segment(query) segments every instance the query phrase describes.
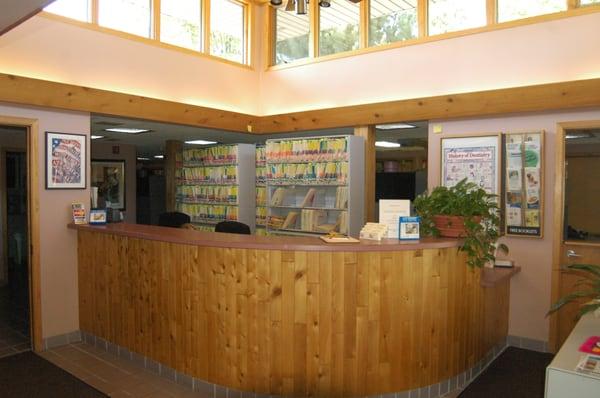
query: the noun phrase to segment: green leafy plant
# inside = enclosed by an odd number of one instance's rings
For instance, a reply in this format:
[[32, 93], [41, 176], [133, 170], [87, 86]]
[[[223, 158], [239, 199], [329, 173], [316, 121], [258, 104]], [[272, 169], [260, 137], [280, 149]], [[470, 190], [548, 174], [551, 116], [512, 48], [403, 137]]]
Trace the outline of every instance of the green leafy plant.
[[577, 315], [577, 319], [587, 313], [597, 311], [600, 307], [600, 265], [586, 264], [572, 264], [567, 266], [569, 272], [582, 276], [583, 277], [576, 282], [575, 287], [579, 289], [562, 297], [553, 304], [547, 314], [550, 315], [569, 303], [578, 301], [582, 299], [590, 299], [581, 304]]
[[426, 192], [415, 199], [414, 203], [415, 211], [421, 218], [421, 231], [423, 235], [439, 236], [440, 232], [433, 221], [434, 217], [439, 215], [452, 216], [460, 216], [464, 218], [465, 234], [462, 238], [463, 242], [459, 249], [467, 254], [467, 264], [472, 267], [482, 267], [488, 262], [495, 261], [496, 250], [508, 253], [508, 247], [504, 244], [498, 244], [500, 222], [497, 195], [489, 194], [476, 184], [463, 179], [452, 187], [439, 186], [432, 190], [430, 194]]

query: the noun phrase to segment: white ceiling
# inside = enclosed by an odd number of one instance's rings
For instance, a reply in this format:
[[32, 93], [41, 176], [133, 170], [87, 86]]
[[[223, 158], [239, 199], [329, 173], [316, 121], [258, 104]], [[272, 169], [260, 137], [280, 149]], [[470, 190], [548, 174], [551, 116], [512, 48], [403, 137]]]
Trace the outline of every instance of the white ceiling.
[[[263, 143], [270, 138], [297, 137], [353, 134], [353, 127], [318, 130], [271, 135], [257, 135], [203, 128], [134, 119], [101, 115], [93, 115], [91, 121], [91, 131], [93, 135], [101, 135], [105, 137], [91, 142], [96, 142], [135, 145], [139, 157], [150, 157], [163, 153], [166, 140], [174, 140], [185, 141], [195, 139], [201, 139], [223, 143]], [[393, 141], [402, 143], [405, 151], [410, 147], [426, 145], [427, 135], [427, 122], [414, 122], [415, 129], [377, 131], [377, 140]], [[134, 135], [128, 134], [106, 132], [105, 128], [124, 127], [148, 129], [151, 132]]]
[[47, 5], [53, 2], [53, 0], [0, 0], [0, 35], [5, 33], [12, 28], [14, 28], [19, 22], [23, 22], [30, 17], [34, 15]]

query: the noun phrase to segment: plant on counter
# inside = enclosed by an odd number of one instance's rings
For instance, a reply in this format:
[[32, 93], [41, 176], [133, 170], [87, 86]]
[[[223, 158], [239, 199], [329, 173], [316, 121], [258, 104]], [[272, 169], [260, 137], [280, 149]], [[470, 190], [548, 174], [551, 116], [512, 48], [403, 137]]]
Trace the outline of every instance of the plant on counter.
[[548, 311], [547, 316], [555, 312], [568, 303], [575, 302], [585, 299], [591, 299], [580, 304], [580, 308], [576, 318], [578, 319], [586, 313], [593, 312], [600, 317], [600, 265], [586, 264], [572, 264], [567, 266], [570, 273], [582, 276], [574, 286], [580, 289], [566, 295], [555, 302]]
[[499, 209], [496, 199], [497, 195], [489, 194], [476, 184], [463, 179], [452, 187], [439, 186], [432, 190], [430, 194], [426, 192], [418, 196], [414, 202], [415, 211], [421, 218], [421, 231], [423, 235], [455, 237], [463, 238], [463, 242], [459, 249], [467, 254], [467, 264], [471, 267], [482, 267], [488, 262], [494, 262], [497, 249], [508, 254], [508, 247], [504, 244], [497, 244], [500, 226]]

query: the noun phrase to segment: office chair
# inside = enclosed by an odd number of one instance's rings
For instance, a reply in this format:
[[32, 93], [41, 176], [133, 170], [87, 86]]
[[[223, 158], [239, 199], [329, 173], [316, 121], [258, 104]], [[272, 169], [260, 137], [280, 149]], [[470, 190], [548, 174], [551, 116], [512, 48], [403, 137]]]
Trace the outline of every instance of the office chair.
[[182, 225], [191, 222], [190, 216], [184, 213], [178, 212], [167, 212], [159, 215], [159, 219], [158, 224], [160, 226], [170, 227], [174, 227], [178, 228]]
[[216, 224], [215, 228], [215, 232], [220, 232], [240, 234], [251, 234], [249, 226], [243, 223], [235, 221], [223, 221]]

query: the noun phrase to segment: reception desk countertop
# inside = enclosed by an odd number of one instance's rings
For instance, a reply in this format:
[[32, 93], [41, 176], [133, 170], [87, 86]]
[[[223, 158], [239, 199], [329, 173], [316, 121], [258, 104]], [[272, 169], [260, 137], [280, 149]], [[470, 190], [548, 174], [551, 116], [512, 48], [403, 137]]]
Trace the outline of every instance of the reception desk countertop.
[[395, 251], [429, 249], [437, 249], [458, 247], [460, 241], [452, 238], [425, 238], [415, 241], [401, 241], [397, 239], [383, 239], [382, 241], [362, 240], [358, 243], [326, 243], [317, 237], [295, 236], [262, 236], [207, 232], [184, 229], [125, 223], [117, 223], [102, 225], [81, 225], [69, 224], [69, 228], [93, 232], [103, 233], [142, 239], [161, 241], [172, 243], [187, 244], [199, 246], [270, 250], [323, 251], [361, 252], [366, 251]]

